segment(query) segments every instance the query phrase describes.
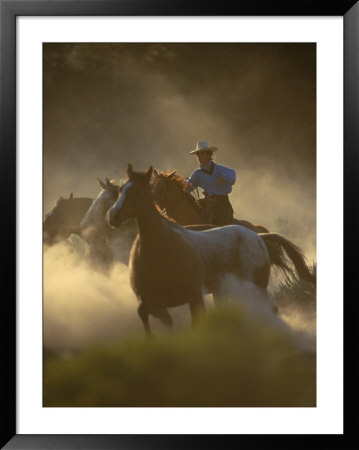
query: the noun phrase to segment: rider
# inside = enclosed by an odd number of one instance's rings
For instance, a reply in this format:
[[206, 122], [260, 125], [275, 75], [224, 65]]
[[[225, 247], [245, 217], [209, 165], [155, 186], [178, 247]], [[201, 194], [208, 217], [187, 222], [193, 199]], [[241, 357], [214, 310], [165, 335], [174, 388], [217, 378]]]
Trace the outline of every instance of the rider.
[[204, 208], [207, 214], [207, 219], [209, 222], [219, 226], [231, 224], [233, 217], [233, 209], [229, 200], [228, 195], [232, 190], [232, 186], [236, 180], [236, 174], [234, 170], [218, 164], [213, 161], [213, 154], [217, 149], [217, 147], [210, 147], [207, 141], [198, 141], [196, 149], [191, 151], [190, 154], [196, 154], [200, 167], [193, 172], [188, 181], [189, 184], [188, 193], [198, 187], [203, 188], [205, 198], [198, 201]]

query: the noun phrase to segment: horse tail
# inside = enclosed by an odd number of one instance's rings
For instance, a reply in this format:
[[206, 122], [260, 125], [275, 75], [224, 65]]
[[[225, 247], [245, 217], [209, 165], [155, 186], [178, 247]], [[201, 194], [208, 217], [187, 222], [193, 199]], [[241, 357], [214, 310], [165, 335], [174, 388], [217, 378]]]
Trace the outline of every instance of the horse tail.
[[284, 249], [295, 268], [299, 276], [305, 280], [316, 284], [316, 277], [309, 269], [302, 251], [298, 246], [279, 234], [275, 233], [259, 233], [259, 234], [266, 244], [271, 260], [271, 264], [276, 266], [282, 270], [286, 276], [294, 276], [293, 270], [287, 265], [283, 250]]

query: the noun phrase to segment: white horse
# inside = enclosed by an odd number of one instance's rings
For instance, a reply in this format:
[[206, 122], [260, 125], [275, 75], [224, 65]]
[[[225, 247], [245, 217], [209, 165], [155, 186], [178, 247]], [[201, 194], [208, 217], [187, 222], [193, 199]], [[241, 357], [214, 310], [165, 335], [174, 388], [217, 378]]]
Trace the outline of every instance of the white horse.
[[130, 250], [137, 233], [136, 225], [134, 221], [129, 221], [125, 226], [120, 229], [115, 229], [109, 225], [106, 219], [106, 212], [111, 207], [118, 197], [120, 187], [113, 182], [106, 178], [104, 182], [98, 179], [101, 189], [98, 195], [93, 201], [90, 207], [80, 223], [80, 231], [81, 235], [89, 245], [92, 253], [92, 260], [96, 260], [97, 264], [106, 270], [113, 262], [117, 261], [128, 264]]
[[259, 234], [240, 225], [232, 225], [201, 231], [191, 231], [163, 217], [153, 203], [150, 182], [152, 167], [146, 172], [134, 172], [130, 163], [127, 172], [128, 182], [120, 188], [121, 195], [108, 212], [109, 223], [117, 228], [130, 219], [136, 219], [138, 231], [138, 235], [132, 247], [130, 259], [131, 285], [141, 303], [138, 311], [146, 331], [150, 332], [148, 319], [149, 313], [159, 318], [167, 325], [171, 325], [171, 320], [166, 308], [186, 303], [190, 304], [192, 316], [203, 307], [202, 286], [215, 295], [220, 290], [224, 275], [229, 274], [251, 283], [266, 295], [273, 258], [276, 253], [277, 265], [282, 253], [281, 246], [285, 249], [300, 275], [311, 276], [299, 249], [282, 236], [272, 233]]

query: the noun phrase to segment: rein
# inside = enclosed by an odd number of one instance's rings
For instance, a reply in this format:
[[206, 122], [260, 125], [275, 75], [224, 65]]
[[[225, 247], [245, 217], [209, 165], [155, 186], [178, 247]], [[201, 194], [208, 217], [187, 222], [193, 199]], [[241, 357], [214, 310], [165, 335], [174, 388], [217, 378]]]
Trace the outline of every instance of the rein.
[[[191, 192], [190, 193], [197, 201], [201, 198], [200, 197], [198, 186], [196, 186], [194, 190]], [[188, 184], [189, 179], [188, 177], [184, 177], [184, 178]], [[195, 191], [195, 195], [194, 193]]]

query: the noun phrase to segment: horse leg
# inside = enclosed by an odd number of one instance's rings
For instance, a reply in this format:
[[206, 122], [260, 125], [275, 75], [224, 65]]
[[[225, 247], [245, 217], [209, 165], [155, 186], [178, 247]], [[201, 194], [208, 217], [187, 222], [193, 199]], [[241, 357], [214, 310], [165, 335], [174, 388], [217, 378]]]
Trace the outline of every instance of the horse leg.
[[151, 309], [150, 312], [151, 315], [157, 318], [167, 327], [172, 330], [173, 328], [173, 322], [171, 317], [167, 309], [163, 308], [164, 309]]
[[200, 291], [194, 295], [189, 303], [192, 321], [192, 328], [194, 329], [196, 328], [200, 318], [203, 314], [205, 311], [205, 306], [202, 293], [200, 289]]
[[225, 293], [217, 289], [212, 292], [214, 303], [216, 306], [220, 306], [220, 305], [228, 302], [229, 300]]
[[149, 312], [147, 307], [145, 303], [141, 302], [138, 308], [138, 314], [141, 319], [142, 322], [147, 336], [152, 336], [152, 334], [149, 323]]
[[212, 281], [211, 290], [213, 297], [214, 303], [216, 306], [220, 306], [222, 304], [226, 303], [230, 300], [228, 292], [226, 292], [225, 285], [223, 277], [220, 276]]

